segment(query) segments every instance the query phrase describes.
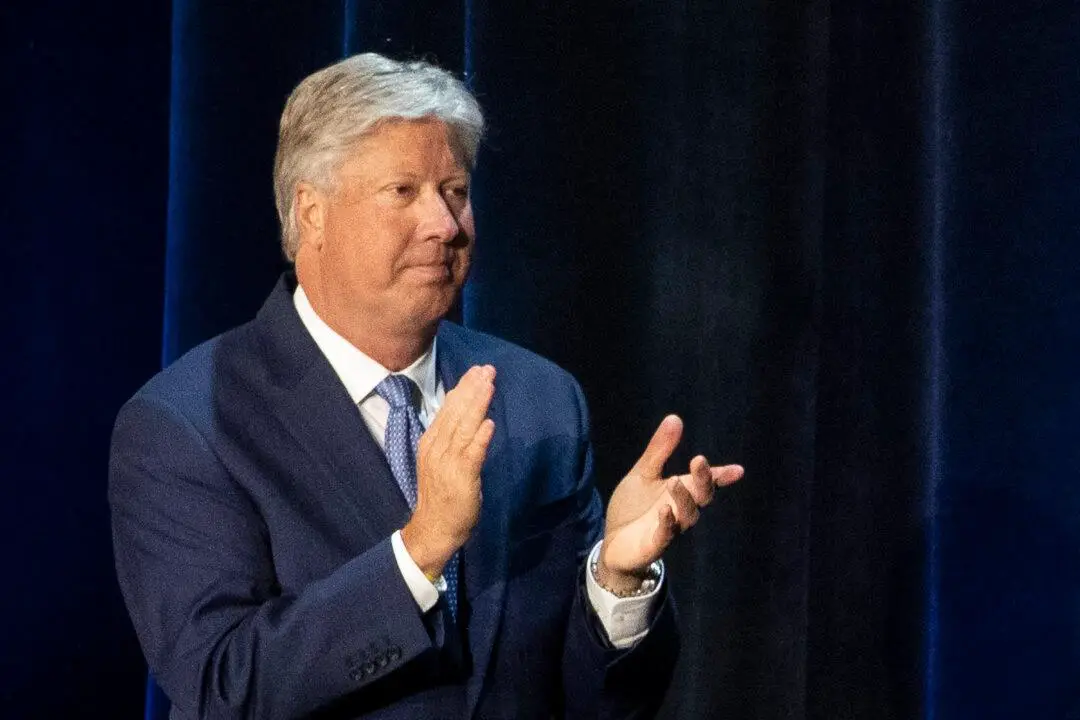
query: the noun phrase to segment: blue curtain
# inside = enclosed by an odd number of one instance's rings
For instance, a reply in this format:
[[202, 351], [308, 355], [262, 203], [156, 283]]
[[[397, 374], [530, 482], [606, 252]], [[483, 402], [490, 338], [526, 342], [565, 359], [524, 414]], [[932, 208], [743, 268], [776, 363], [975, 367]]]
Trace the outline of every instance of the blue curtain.
[[[684, 650], [663, 715], [670, 718], [1080, 718], [1080, 442], [1080, 72], [1080, 6], [1066, 0], [993, 4], [962, 0], [767, 3], [659, 2], [536, 3], [517, 0], [286, 3], [177, 0], [170, 6], [115, 0], [86, 9], [45, 1], [35, 9], [0, 8], [4, 46], [12, 53], [2, 130], [4, 240], [16, 341], [0, 363], [7, 414], [0, 523], [10, 567], [3, 616], [5, 702], [18, 717], [60, 716], [93, 706], [114, 717], [141, 712], [142, 662], [112, 578], [104, 488], [109, 426], [119, 404], [160, 366], [210, 336], [251, 317], [282, 269], [270, 185], [276, 121], [285, 98], [299, 78], [345, 54], [365, 50], [431, 58], [467, 75], [492, 124], [474, 184], [480, 246], [461, 312], [464, 322], [531, 347], [568, 368], [581, 380], [593, 410], [601, 490], [609, 492], [666, 411], [687, 420], [686, 446], [749, 469], [667, 559], [683, 612]], [[149, 715], [161, 715], [167, 704], [151, 695]]]
[[102, 717], [138, 717], [141, 710], [141, 655], [125, 612], [114, 575], [105, 488], [110, 429], [120, 404], [160, 366], [169, 94], [168, 4], [131, 2], [120, 12], [105, 5], [79, 10], [48, 1], [37, 3], [0, 3], [0, 266], [4, 267], [7, 335], [0, 347], [0, 548], [3, 565], [0, 595], [0, 718], [74, 718], [100, 708]]

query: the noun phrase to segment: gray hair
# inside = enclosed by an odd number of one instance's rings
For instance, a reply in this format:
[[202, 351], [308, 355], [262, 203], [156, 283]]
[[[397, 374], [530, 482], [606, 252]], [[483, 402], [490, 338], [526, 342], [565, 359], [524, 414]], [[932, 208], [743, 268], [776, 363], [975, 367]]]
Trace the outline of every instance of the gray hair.
[[387, 121], [435, 118], [449, 126], [453, 149], [472, 169], [484, 127], [484, 120], [479, 105], [464, 83], [445, 70], [423, 61], [396, 61], [374, 53], [364, 53], [347, 58], [306, 77], [290, 94], [282, 114], [274, 166], [274, 190], [284, 256], [292, 262], [299, 247], [299, 233], [294, 209], [296, 186], [305, 180], [324, 190], [333, 191], [336, 173], [347, 151], [365, 136]]

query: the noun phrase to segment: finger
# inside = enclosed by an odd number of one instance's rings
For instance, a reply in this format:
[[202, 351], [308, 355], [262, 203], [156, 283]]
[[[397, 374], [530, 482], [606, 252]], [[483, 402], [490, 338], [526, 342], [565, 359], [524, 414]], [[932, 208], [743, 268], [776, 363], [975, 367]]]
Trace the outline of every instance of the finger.
[[744, 476], [744, 468], [739, 465], [725, 465], [727, 466], [711, 467], [711, 479], [714, 484], [719, 487], [732, 484]]
[[670, 503], [681, 531], [689, 530], [697, 521], [699, 516], [699, 510], [693, 498], [677, 476], [667, 483], [667, 493], [670, 499]]
[[662, 473], [664, 465], [678, 444], [682, 436], [683, 426], [681, 419], [676, 415], [668, 415], [661, 422], [647, 446], [644, 452], [631, 470], [631, 472], [647, 477], [659, 477]]
[[480, 377], [474, 384], [472, 390], [464, 407], [458, 424], [459, 432], [464, 434], [469, 441], [484, 420], [494, 393], [494, 383], [495, 371], [491, 366], [483, 366], [478, 373]]
[[438, 423], [448, 426], [454, 422], [459, 413], [463, 398], [470, 390], [480, 371], [479, 366], [472, 366], [462, 376], [455, 387], [447, 391], [435, 420], [432, 424]]
[[658, 509], [658, 524], [653, 536], [653, 540], [656, 549], [654, 553], [649, 554], [658, 558], [680, 532], [680, 527], [670, 506], [665, 504]]
[[465, 449], [464, 454], [466, 460], [469, 464], [472, 474], [478, 475], [486, 458], [486, 454], [495, 430], [495, 423], [490, 419], [485, 419], [479, 426], [470, 443]]
[[448, 441], [448, 446], [460, 451], [469, 445], [478, 429], [485, 418], [494, 393], [493, 372], [489, 372], [487, 368], [481, 368], [477, 374], [479, 377], [466, 388], [466, 393], [462, 395], [456, 421], [450, 428], [451, 432]]
[[458, 389], [468, 376], [470, 372], [466, 372], [456, 387], [447, 392], [440, 407], [429, 425], [421, 435], [418, 448], [418, 455], [425, 457], [430, 457], [436, 461], [445, 453], [446, 440], [450, 434], [449, 428], [454, 424], [458, 409]]
[[680, 476], [684, 485], [690, 493], [698, 507], [704, 507], [711, 503], [715, 487], [709, 464], [704, 456], [698, 455], [690, 462], [690, 475]]
[[429, 441], [432, 453], [440, 457], [446, 450], [458, 424], [461, 416], [468, 404], [468, 398], [477, 383], [481, 382], [482, 369], [477, 366], [473, 366], [462, 376], [457, 385], [446, 394], [442, 404], [427, 432], [430, 436]]

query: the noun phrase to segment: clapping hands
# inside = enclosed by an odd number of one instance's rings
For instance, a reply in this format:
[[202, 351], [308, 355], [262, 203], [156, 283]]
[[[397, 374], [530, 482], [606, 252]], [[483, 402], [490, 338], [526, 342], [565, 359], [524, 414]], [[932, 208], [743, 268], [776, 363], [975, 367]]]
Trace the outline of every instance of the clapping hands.
[[618, 593], [632, 591], [638, 587], [650, 564], [659, 558], [677, 535], [693, 527], [700, 517], [700, 509], [711, 503], [716, 488], [734, 483], [743, 476], [744, 470], [740, 465], [710, 466], [705, 456], [697, 455], [691, 460], [688, 473], [664, 478], [662, 474], [664, 465], [680, 441], [683, 430], [682, 420], [673, 414], [664, 418], [641, 457], [615, 489], [608, 507], [604, 539], [597, 571], [600, 583]]

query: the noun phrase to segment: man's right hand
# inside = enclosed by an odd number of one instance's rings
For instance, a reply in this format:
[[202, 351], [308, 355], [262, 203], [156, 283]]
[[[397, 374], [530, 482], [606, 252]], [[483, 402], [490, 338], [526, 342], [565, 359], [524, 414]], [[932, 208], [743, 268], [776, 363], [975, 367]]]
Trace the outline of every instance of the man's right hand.
[[495, 368], [489, 365], [471, 367], [446, 397], [434, 420], [420, 439], [417, 456], [417, 505], [410, 520], [400, 533], [407, 552], [428, 578], [435, 578], [441, 574], [444, 566], [468, 538], [479, 519], [482, 496], [480, 474], [494, 430], [494, 421], [485, 418], [494, 392]]

